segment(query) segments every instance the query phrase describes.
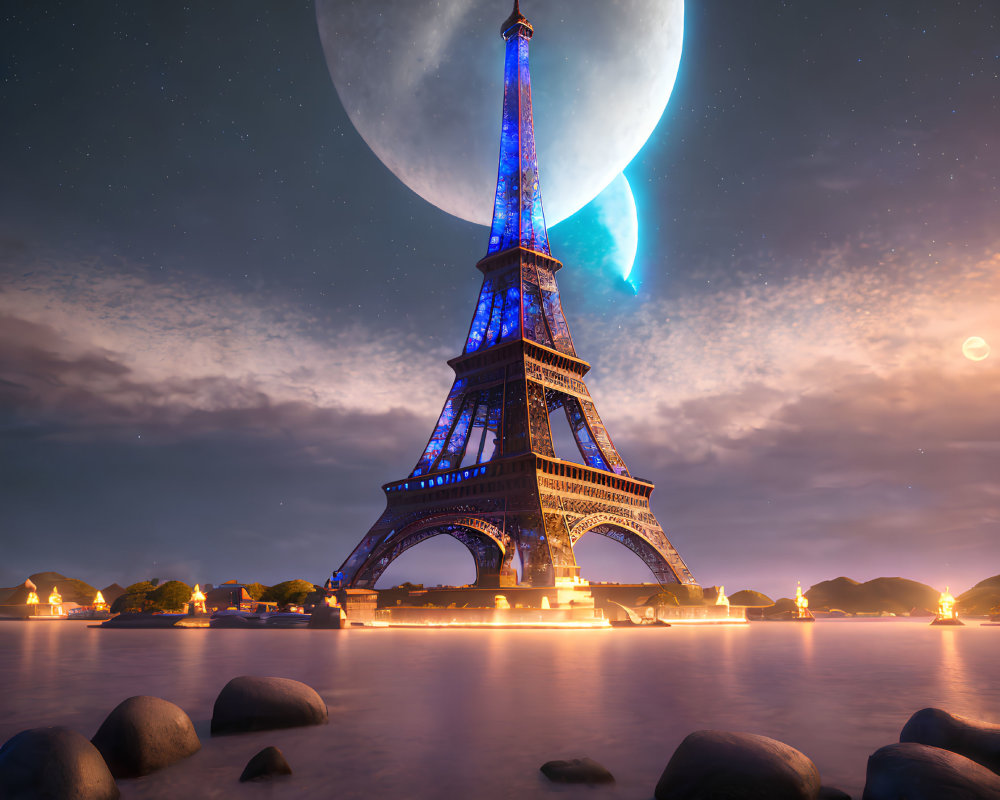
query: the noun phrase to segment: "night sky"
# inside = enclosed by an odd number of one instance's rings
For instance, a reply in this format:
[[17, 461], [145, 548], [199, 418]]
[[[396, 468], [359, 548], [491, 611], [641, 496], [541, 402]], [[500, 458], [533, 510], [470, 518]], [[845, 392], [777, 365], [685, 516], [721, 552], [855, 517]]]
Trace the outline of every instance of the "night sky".
[[[6, 2], [0, 20], [0, 586], [49, 568], [100, 586], [154, 577], [191, 581], [326, 579], [385, 507], [380, 485], [412, 470], [454, 377], [444, 360], [460, 353], [483, 276], [473, 267], [486, 251], [487, 229], [449, 216], [412, 193], [374, 156], [349, 121], [328, 73], [311, 2]], [[579, 353], [594, 365], [587, 384], [632, 474], [655, 480], [653, 510], [699, 582], [785, 595], [828, 577], [900, 575], [957, 591], [1000, 571], [1000, 9], [989, 2], [821, 3], [702, 0], [687, 5], [682, 63], [666, 113], [627, 172], [639, 210], [638, 294], [613, 275], [589, 266], [587, 210], [550, 231], [564, 305]], [[441, 536], [401, 557], [380, 582], [465, 582], [475, 577], [471, 559], [459, 543]], [[652, 580], [638, 558], [596, 535], [581, 541], [578, 561], [591, 579]], [[982, 336], [995, 352], [978, 363], [963, 357], [962, 342]], [[510, 11], [506, 0], [480, 0], [495, 28]], [[502, 71], [503, 42], [488, 57]]]

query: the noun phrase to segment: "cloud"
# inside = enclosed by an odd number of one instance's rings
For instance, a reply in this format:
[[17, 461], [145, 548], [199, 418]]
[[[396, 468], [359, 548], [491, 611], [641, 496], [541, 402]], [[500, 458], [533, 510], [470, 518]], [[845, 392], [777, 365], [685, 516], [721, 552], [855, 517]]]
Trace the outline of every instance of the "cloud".
[[[769, 285], [746, 281], [721, 291], [639, 302], [627, 315], [574, 319], [578, 349], [596, 366], [587, 383], [632, 472], [655, 480], [654, 509], [699, 579], [789, 594], [792, 578], [822, 580], [842, 571], [863, 579], [890, 571], [929, 581], [948, 580], [955, 585], [980, 579], [984, 557], [1000, 555], [1000, 495], [991, 476], [1000, 475], [1000, 361], [968, 362], [960, 345], [969, 334], [1000, 343], [1000, 323], [993, 311], [1000, 289], [1000, 255], [968, 258], [889, 251], [858, 266], [855, 254], [832, 253], [807, 276]], [[89, 265], [72, 270], [51, 265], [11, 278], [0, 293], [0, 429], [19, 468], [7, 471], [7, 485], [19, 487], [4, 520], [19, 529], [57, 531], [72, 523], [113, 542], [143, 530], [141, 549], [119, 560], [111, 581], [170, 552], [203, 549], [202, 570], [226, 564], [280, 564], [289, 574], [336, 566], [381, 511], [379, 484], [406, 474], [419, 454], [450, 384], [445, 362], [455, 343], [422, 339], [382, 323], [370, 326], [312, 315], [296, 305], [226, 290], [214, 283], [163, 281], [157, 275]], [[252, 547], [234, 562], [232, 548]]]
[[[604, 404], [626, 409], [629, 419], [647, 419], [661, 407], [680, 408], [685, 401], [727, 396], [745, 389], [758, 397], [759, 418], [747, 422], [764, 422], [774, 410], [777, 394], [786, 398], [835, 390], [840, 382], [861, 375], [883, 376], [927, 367], [954, 378], [977, 368], [961, 356], [961, 344], [971, 333], [1000, 342], [1000, 320], [994, 313], [991, 299], [1000, 296], [1000, 255], [992, 255], [967, 264], [956, 258], [891, 254], [862, 268], [841, 269], [839, 254], [831, 254], [813, 276], [791, 279], [774, 286], [749, 283], [717, 293], [646, 302], [632, 317], [584, 320], [584, 338], [601, 343], [603, 352], [591, 383], [601, 391]], [[995, 359], [983, 371], [995, 370]], [[741, 416], [749, 410], [741, 403]]]
[[[974, 364], [961, 355], [962, 340], [972, 333], [1000, 341], [1000, 322], [993, 310], [1000, 291], [1000, 257], [940, 258], [902, 255], [852, 270], [827, 270], [774, 287], [746, 286], [713, 294], [646, 304], [633, 320], [619, 319], [622, 330], [596, 364], [590, 386], [620, 449], [637, 474], [653, 476], [660, 488], [653, 505], [699, 578], [743, 585], [747, 571], [773, 582], [783, 573], [785, 595], [796, 570], [803, 580], [831, 578], [830, 570], [874, 577], [887, 569], [928, 581], [956, 576], [955, 584], [981, 579], [983, 557], [1000, 557], [1000, 504], [994, 476], [1000, 473], [1000, 420], [994, 410], [1000, 394], [1000, 363], [995, 358]], [[593, 322], [582, 333], [594, 337]]]
[[276, 407], [311, 407], [377, 415], [400, 409], [432, 416], [448, 388], [444, 353], [428, 351], [399, 331], [372, 330], [315, 318], [290, 305], [268, 304], [206, 282], [161, 282], [146, 274], [87, 269], [72, 270], [40, 269], [9, 281], [0, 295], [0, 323], [3, 327], [4, 379], [10, 383], [8, 402], [23, 405], [29, 396], [34, 413], [97, 414], [96, 423], [210, 419], [223, 412]]

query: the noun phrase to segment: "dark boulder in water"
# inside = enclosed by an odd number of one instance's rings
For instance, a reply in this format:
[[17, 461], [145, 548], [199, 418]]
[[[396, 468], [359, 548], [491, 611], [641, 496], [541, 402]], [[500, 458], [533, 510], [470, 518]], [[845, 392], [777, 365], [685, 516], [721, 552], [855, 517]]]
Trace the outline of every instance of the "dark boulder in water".
[[316, 691], [304, 683], [286, 678], [242, 676], [233, 679], [224, 687], [215, 701], [211, 726], [211, 734], [225, 734], [322, 724], [328, 723], [328, 708]]
[[160, 698], [148, 696], [134, 696], [120, 703], [107, 717], [92, 740], [116, 778], [137, 777], [148, 774], [190, 756], [199, 750], [201, 745], [191, 720], [180, 707]]
[[273, 746], [269, 746], [259, 752], [249, 761], [239, 779], [242, 782], [268, 780], [278, 776], [292, 775], [292, 771], [281, 750]]
[[587, 784], [613, 783], [615, 779], [611, 772], [602, 765], [592, 759], [585, 757], [580, 759], [547, 762], [540, 767], [541, 772], [553, 782]]
[[7, 800], [118, 800], [120, 793], [113, 777], [100, 753], [81, 733], [65, 727], [48, 727], [25, 730], [17, 734], [0, 747], [0, 796]]
[[819, 773], [811, 760], [795, 748], [776, 740], [761, 735], [713, 730], [695, 731], [684, 739], [672, 756], [655, 789], [656, 800], [704, 800], [708, 798], [725, 798], [729, 800], [816, 800], [821, 786]]
[[962, 755], [1000, 774], [1000, 725], [953, 715], [939, 708], [925, 708], [913, 714], [903, 728], [900, 737], [900, 742], [913, 742], [943, 749]]
[[1000, 777], [985, 767], [957, 753], [918, 743], [899, 743], [883, 747], [869, 757], [863, 800], [1000, 800]]

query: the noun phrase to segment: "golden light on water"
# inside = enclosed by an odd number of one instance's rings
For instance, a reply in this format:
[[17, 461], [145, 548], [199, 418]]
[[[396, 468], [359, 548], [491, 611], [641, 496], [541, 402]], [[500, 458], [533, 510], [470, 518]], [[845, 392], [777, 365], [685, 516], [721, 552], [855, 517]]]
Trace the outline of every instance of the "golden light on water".
[[981, 361], [987, 358], [991, 354], [991, 349], [989, 345], [982, 337], [976, 336], [969, 336], [962, 345], [963, 356], [972, 361]]

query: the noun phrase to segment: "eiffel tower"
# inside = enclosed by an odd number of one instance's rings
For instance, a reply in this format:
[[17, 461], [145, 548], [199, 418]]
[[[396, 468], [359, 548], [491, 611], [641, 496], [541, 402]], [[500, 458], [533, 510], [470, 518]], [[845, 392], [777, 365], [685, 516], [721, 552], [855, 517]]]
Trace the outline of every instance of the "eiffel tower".
[[[457, 375], [426, 448], [409, 477], [383, 485], [388, 507], [339, 569], [341, 586], [372, 589], [389, 564], [406, 550], [434, 536], [448, 534], [463, 543], [474, 557], [479, 588], [517, 585], [514, 557], [520, 557], [522, 585], [548, 586], [580, 578], [573, 546], [588, 532], [614, 539], [640, 556], [660, 583], [697, 584], [648, 507], [654, 483], [632, 477], [602, 422], [583, 379], [591, 366], [577, 355], [562, 308], [555, 277], [562, 264], [551, 256], [541, 201], [533, 130], [528, 51], [533, 29], [515, 2], [513, 12], [500, 28], [505, 44], [505, 82], [497, 189], [487, 254], [476, 265], [485, 277], [462, 354], [448, 362]], [[584, 463], [576, 463], [555, 457], [550, 415], [564, 413]]]

